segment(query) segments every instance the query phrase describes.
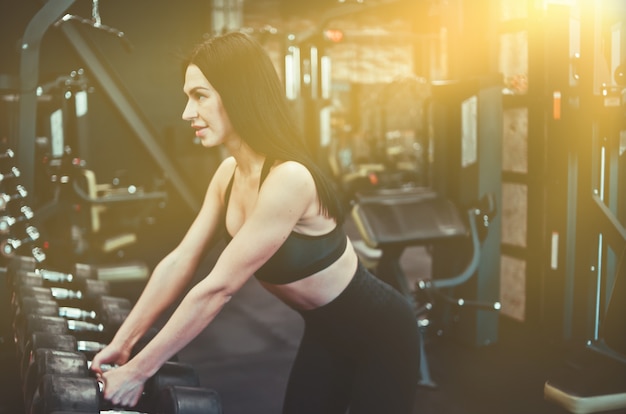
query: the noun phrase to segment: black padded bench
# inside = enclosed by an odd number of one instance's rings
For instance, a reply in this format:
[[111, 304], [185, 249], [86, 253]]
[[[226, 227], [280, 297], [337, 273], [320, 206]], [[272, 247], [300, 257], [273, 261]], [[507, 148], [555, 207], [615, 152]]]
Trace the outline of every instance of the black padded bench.
[[352, 214], [355, 223], [367, 247], [380, 250], [381, 255], [377, 263], [378, 275], [411, 299], [412, 294], [402, 270], [399, 266], [399, 259], [406, 248], [412, 246], [429, 245], [449, 239], [467, 237], [468, 231], [466, 226], [453, 203], [449, 200], [428, 189], [404, 189], [382, 190], [372, 193], [362, 193], [357, 195]]

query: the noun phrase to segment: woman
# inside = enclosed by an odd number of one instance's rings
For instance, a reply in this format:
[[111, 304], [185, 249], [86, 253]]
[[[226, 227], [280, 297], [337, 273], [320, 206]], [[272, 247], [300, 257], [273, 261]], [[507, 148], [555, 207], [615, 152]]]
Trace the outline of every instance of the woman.
[[[305, 322], [305, 331], [290, 375], [284, 403], [284, 413], [344, 414], [349, 407], [351, 413], [412, 413], [418, 378], [418, 337], [416, 321], [410, 307], [400, 294], [367, 272], [360, 264], [351, 243], [343, 232], [340, 201], [334, 196], [332, 186], [312, 161], [291, 117], [279, 78], [268, 55], [254, 39], [242, 33], [229, 33], [209, 40], [196, 47], [186, 65], [184, 91], [188, 99], [182, 118], [189, 122], [204, 147], [224, 146], [231, 154], [218, 167], [208, 187], [201, 209], [180, 244], [158, 264], [134, 308], [109, 345], [94, 358], [92, 368], [103, 380], [105, 398], [118, 405], [132, 406], [137, 402], [145, 382], [169, 358], [185, 346], [208, 325], [243, 284], [254, 274], [266, 289], [302, 315]], [[224, 233], [229, 241], [209, 274], [189, 291], [160, 332], [141, 352], [129, 360], [131, 348], [183, 291], [192, 278], [205, 248]], [[101, 372], [104, 362], [122, 365], [108, 372]]]

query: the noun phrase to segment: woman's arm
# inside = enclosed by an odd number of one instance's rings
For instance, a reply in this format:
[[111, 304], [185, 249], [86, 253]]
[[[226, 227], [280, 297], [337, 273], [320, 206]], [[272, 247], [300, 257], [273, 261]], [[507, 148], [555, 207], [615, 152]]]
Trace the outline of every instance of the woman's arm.
[[152, 272], [151, 276], [142, 293], [128, 316], [117, 332], [110, 344], [109, 349], [95, 357], [93, 363], [93, 371], [100, 372], [100, 363], [113, 363], [122, 364], [126, 362], [134, 345], [155, 322], [160, 315], [176, 300], [185, 289], [194, 275], [196, 268], [207, 245], [211, 243], [220, 230], [222, 211], [222, 188], [224, 179], [235, 166], [231, 159], [220, 165], [209, 185], [200, 211], [186, 234], [178, 246], [161, 260]]
[[221, 254], [211, 272], [188, 293], [162, 329], [147, 346], [124, 366], [104, 374], [106, 382], [105, 397], [115, 403], [132, 405], [137, 401], [143, 382], [158, 371], [161, 365], [198, 335], [215, 317], [223, 307], [260, 266], [272, 256], [288, 236], [302, 216], [314, 206], [317, 210], [317, 200], [313, 179], [304, 167], [295, 163], [282, 163], [267, 178], [260, 192], [255, 208], [229, 244]]
[[288, 236], [304, 213], [312, 205], [317, 206], [314, 183], [308, 171], [297, 163], [284, 163], [277, 167], [267, 178], [259, 195], [256, 207], [217, 260], [215, 265], [207, 276], [191, 289], [158, 335], [135, 358], [137, 363], [146, 368], [149, 374], [153, 374], [164, 362], [181, 349], [206, 327], [230, 299], [254, 273], [264, 263], [272, 256]]

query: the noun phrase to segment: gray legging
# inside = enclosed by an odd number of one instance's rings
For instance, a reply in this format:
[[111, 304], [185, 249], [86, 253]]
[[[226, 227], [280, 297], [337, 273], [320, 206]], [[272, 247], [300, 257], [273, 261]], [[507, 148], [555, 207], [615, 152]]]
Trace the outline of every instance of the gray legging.
[[356, 274], [346, 289], [333, 302], [313, 310], [300, 312], [305, 322], [304, 334], [290, 374], [283, 410], [283, 414], [345, 414], [348, 409], [350, 414], [383, 413], [412, 414], [416, 396], [419, 377], [419, 338], [416, 318], [406, 299], [397, 291], [374, 276], [359, 264]]

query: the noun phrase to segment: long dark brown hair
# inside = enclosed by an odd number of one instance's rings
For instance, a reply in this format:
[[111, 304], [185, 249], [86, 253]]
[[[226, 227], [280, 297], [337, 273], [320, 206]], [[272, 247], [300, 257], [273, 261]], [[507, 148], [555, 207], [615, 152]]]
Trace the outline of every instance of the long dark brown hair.
[[339, 223], [343, 221], [342, 207], [332, 182], [315, 163], [305, 143], [288, 102], [281, 82], [269, 56], [261, 44], [249, 35], [239, 32], [231, 32], [212, 37], [197, 45], [184, 63], [184, 69], [190, 64], [196, 65], [219, 94], [233, 127], [244, 141], [255, 151], [271, 159], [299, 162], [309, 170], [315, 182], [322, 212]]

